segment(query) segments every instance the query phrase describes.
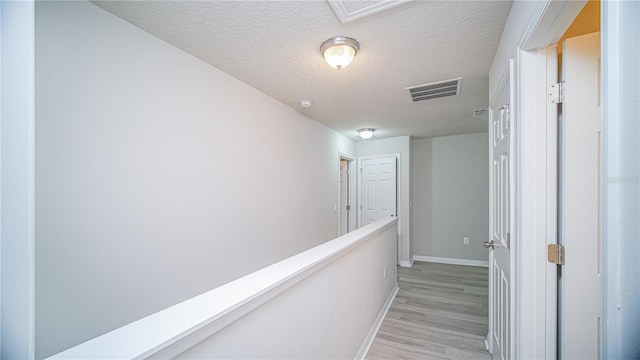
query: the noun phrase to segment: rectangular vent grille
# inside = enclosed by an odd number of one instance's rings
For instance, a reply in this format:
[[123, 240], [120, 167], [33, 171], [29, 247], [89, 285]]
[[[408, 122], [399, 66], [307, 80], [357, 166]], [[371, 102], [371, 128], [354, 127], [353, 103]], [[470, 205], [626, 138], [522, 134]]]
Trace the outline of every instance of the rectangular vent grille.
[[485, 108], [483, 109], [479, 109], [473, 110], [472, 115], [474, 117], [479, 117], [487, 115], [488, 111], [489, 110]]
[[409, 92], [413, 102], [421, 101], [450, 96], [454, 96], [459, 94], [461, 82], [462, 78], [453, 79], [427, 84], [414, 86], [406, 88]]

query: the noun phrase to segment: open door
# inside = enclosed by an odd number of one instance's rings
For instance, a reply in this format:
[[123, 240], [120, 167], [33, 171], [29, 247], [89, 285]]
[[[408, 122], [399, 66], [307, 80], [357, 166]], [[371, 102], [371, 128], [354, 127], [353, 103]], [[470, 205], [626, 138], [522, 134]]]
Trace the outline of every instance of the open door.
[[511, 254], [512, 241], [511, 237], [512, 179], [512, 134], [511, 117], [513, 113], [511, 107], [513, 96], [513, 77], [514, 63], [511, 59], [498, 87], [497, 96], [490, 101], [489, 113], [490, 151], [490, 239], [483, 244], [490, 250], [489, 263], [489, 333], [487, 339], [487, 347], [493, 359], [512, 359], [512, 328], [513, 316], [511, 276], [512, 265]]
[[564, 247], [564, 263], [559, 268], [559, 359], [599, 359], [600, 325], [600, 153], [600, 32], [569, 38], [564, 42], [562, 56], [562, 74], [564, 87], [560, 123], [560, 206], [559, 210], [560, 242]]

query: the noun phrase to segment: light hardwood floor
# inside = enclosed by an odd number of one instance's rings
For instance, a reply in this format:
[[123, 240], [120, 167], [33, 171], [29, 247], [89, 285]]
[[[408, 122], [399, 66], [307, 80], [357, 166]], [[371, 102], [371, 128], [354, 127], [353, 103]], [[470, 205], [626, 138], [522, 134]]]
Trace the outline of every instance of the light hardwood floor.
[[415, 262], [412, 268], [398, 267], [398, 273], [400, 289], [366, 357], [371, 360], [390, 359], [490, 359], [490, 354], [486, 351], [484, 341], [488, 331], [488, 268], [420, 262]]

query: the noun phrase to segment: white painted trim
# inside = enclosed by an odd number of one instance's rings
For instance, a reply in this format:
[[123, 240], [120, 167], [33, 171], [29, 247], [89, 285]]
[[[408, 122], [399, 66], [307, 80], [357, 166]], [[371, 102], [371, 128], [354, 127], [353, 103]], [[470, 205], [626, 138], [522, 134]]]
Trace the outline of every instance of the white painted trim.
[[173, 358], [182, 353], [223, 329], [304, 279], [342, 257], [390, 227], [397, 226], [398, 219], [389, 217], [375, 222], [336, 239], [327, 242], [200, 295], [124, 326], [53, 356], [48, 359], [83, 359], [106, 358], [128, 359], [149, 358]]
[[430, 256], [414, 255], [413, 259], [416, 261], [419, 261], [435, 263], [449, 264], [458, 265], [475, 266], [488, 268], [489, 261], [476, 260], [462, 259], [453, 258], [435, 257]]
[[402, 260], [400, 260], [400, 264], [399, 265], [403, 267], [412, 267], [414, 263], [414, 259], [413, 257], [410, 261]]
[[0, 55], [2, 55], [0, 76], [2, 81], [1, 101], [2, 113], [0, 121], [1, 134], [0, 147], [3, 161], [0, 165], [2, 177], [0, 193], [1, 207], [1, 228], [0, 241], [2, 260], [2, 299], [0, 337], [2, 341], [0, 357], [33, 359], [35, 355], [35, 268], [34, 264], [35, 252], [35, 4], [33, 0], [0, 2], [0, 22], [2, 38]]
[[[354, 190], [356, 181], [355, 158], [341, 151], [338, 151], [338, 160], [348, 160], [347, 168], [349, 175], [347, 187], [348, 187], [348, 202], [353, 205], [348, 214], [348, 222], [347, 233], [352, 231], [357, 228], [356, 226], [356, 222], [358, 210], [354, 204], [356, 203], [356, 195]], [[337, 236], [340, 236], [339, 210], [341, 205], [340, 200], [340, 192], [341, 190], [339, 180], [338, 182], [338, 211], [336, 211], [337, 221]], [[338, 167], [339, 169], [339, 162]]]
[[351, 12], [347, 9], [342, 0], [328, 0], [329, 4], [340, 21], [343, 24], [365, 17], [378, 13], [402, 4], [411, 0], [405, 0], [381, 1], [357, 10]]
[[[538, 246], [536, 257], [546, 258], [548, 244], [557, 244], [558, 224], [557, 214], [558, 206], [558, 132], [557, 126], [558, 122], [558, 106], [551, 106], [544, 96], [539, 102], [540, 110], [545, 109], [546, 122], [540, 122], [546, 134], [544, 145], [546, 152], [546, 189], [547, 199], [546, 204], [541, 206], [546, 212], [546, 246]], [[540, 306], [540, 311], [546, 313], [546, 324], [554, 324], [558, 318], [557, 308], [558, 270], [556, 265], [546, 262], [546, 271], [545, 284], [539, 284], [546, 288], [544, 300]], [[544, 58], [540, 59], [541, 65], [545, 69], [538, 72], [544, 79], [538, 79], [538, 92], [546, 94], [547, 87], [543, 84], [550, 84], [553, 80], [557, 81], [558, 75], [558, 58], [556, 46], [551, 46], [539, 52]], [[550, 327], [545, 329], [545, 341], [546, 345], [545, 354], [546, 358], [557, 358], [557, 327]]]
[[528, 25], [517, 44], [516, 81], [517, 90], [515, 100], [516, 116], [513, 123], [516, 128], [514, 141], [516, 160], [514, 171], [515, 182], [514, 226], [512, 240], [515, 244], [516, 257], [514, 265], [516, 273], [514, 280], [515, 300], [514, 358], [555, 358], [555, 338], [556, 320], [552, 314], [555, 309], [549, 308], [555, 290], [549, 278], [552, 274], [546, 259], [546, 248], [548, 237], [555, 231], [553, 221], [555, 203], [549, 202], [553, 188], [549, 188], [555, 165], [551, 160], [553, 149], [552, 139], [547, 138], [546, 78], [539, 73], [542, 59], [538, 57], [538, 51], [556, 43], [584, 6], [585, 1], [558, 1], [546, 0], [538, 3], [530, 18]]
[[390, 308], [399, 290], [397, 282], [395, 286], [390, 293], [384, 305], [379, 313], [370, 330], [357, 353], [353, 359], [359, 360], [365, 358], [382, 324], [384, 319]]
[[525, 51], [543, 49], [558, 42], [564, 34], [575, 18], [586, 4], [588, 0], [559, 1], [548, 0], [539, 2], [524, 33], [521, 37], [518, 48]]
[[0, 359], [2, 356], [2, 338], [3, 340], [2, 331], [4, 323], [2, 319], [2, 248], [2, 201], [2, 163], [1, 159], [2, 151], [2, 103], [3, 105], [2, 96], [2, 57], [3, 51], [2, 42], [3, 37], [2, 24], [2, 13], [3, 3], [0, 2]]

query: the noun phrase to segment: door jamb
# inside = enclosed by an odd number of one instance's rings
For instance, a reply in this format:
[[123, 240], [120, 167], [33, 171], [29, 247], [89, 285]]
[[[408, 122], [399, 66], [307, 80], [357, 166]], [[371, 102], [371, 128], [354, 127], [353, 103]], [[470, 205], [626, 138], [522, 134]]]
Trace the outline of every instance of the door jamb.
[[580, 12], [586, 1], [567, 2], [548, 0], [538, 3], [531, 17], [528, 25], [516, 47], [517, 58], [516, 82], [518, 91], [515, 98], [517, 111], [515, 120], [520, 127], [516, 131], [516, 200], [516, 213], [515, 236], [520, 245], [517, 251], [516, 307], [515, 342], [515, 358], [555, 358], [556, 348], [556, 330], [557, 320], [555, 313], [557, 304], [552, 295], [556, 290], [553, 282], [549, 281], [551, 273], [546, 258], [546, 244], [555, 240], [548, 237], [556, 232], [555, 219], [557, 197], [549, 193], [555, 164], [551, 159], [554, 155], [555, 142], [547, 138], [547, 111], [546, 98], [547, 84], [536, 75], [543, 60], [539, 55], [539, 50], [555, 44]]
[[[352, 205], [356, 203], [356, 195], [354, 190], [354, 186], [356, 181], [355, 158], [352, 156], [342, 152], [338, 152], [338, 166], [341, 160], [345, 160], [348, 162], [347, 166], [347, 170], [349, 174], [347, 186], [348, 198], [348, 202], [351, 206], [351, 208], [348, 212], [348, 222], [347, 233], [356, 229], [356, 217], [357, 209]], [[336, 211], [338, 220], [337, 231], [338, 236], [340, 236], [340, 228], [339, 215], [341, 191], [339, 180], [338, 183], [338, 202], [337, 200], [338, 207]]]

